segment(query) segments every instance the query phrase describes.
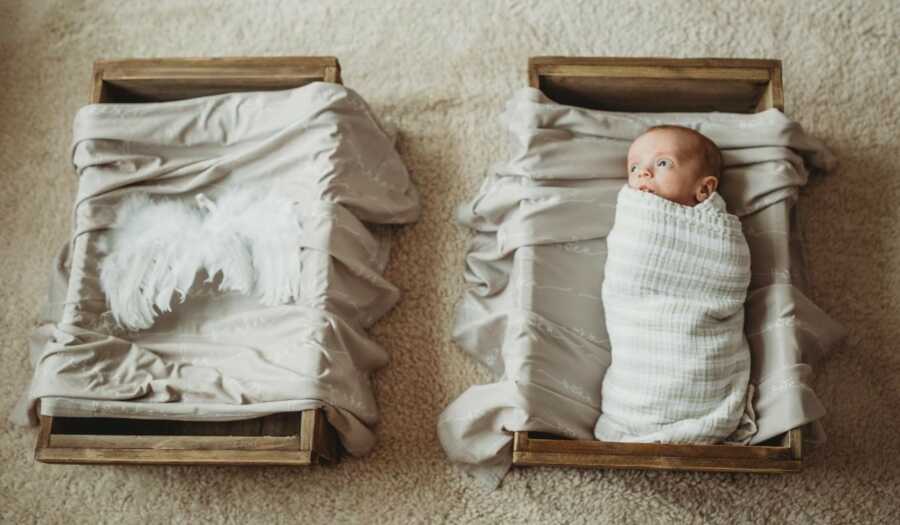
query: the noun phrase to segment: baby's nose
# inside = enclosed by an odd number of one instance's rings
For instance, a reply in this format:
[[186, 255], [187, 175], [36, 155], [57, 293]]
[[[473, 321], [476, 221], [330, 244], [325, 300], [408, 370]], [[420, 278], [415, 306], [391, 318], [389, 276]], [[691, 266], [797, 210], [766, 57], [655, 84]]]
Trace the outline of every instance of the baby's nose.
[[644, 168], [640, 170], [639, 174], [639, 178], [647, 178], [652, 177], [652, 174], [650, 170], [646, 168]]

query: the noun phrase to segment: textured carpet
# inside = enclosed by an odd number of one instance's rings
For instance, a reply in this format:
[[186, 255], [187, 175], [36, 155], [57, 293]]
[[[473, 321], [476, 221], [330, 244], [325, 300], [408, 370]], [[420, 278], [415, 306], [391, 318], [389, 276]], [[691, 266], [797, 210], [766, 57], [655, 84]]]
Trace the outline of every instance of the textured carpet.
[[[391, 365], [375, 377], [382, 416], [379, 445], [371, 456], [309, 471], [284, 468], [100, 467], [42, 465], [32, 462], [33, 430], [7, 427], [0, 437], [0, 523], [281, 523], [533, 522], [538, 523], [769, 522], [898, 523], [900, 499], [900, 203], [898, 116], [900, 4], [892, 0], [864, 2], [585, 2], [581, 3], [473, 2], [451, 7], [449, 2], [216, 2], [0, 1], [0, 307], [3, 332], [0, 413], [8, 413], [30, 375], [25, 345], [47, 285], [45, 269], [67, 233], [75, 184], [68, 157], [71, 119], [88, 97], [91, 62], [98, 58], [187, 56], [336, 55], [342, 61], [345, 83], [359, 91], [402, 135], [398, 145], [424, 197], [424, 216], [417, 225], [398, 230], [389, 277], [406, 292], [401, 303], [373, 332], [393, 357]], [[524, 83], [528, 55], [693, 56], [783, 58], [787, 112], [828, 143], [842, 162], [839, 171], [808, 186], [801, 200], [801, 225], [806, 238], [815, 300], [850, 328], [851, 338], [822, 368], [817, 387], [830, 413], [823, 422], [831, 440], [814, 454], [802, 475], [761, 476], [538, 469], [513, 471], [501, 489], [487, 495], [445, 460], [434, 431], [436, 416], [454, 396], [487, 376], [449, 342], [453, 306], [462, 288], [462, 256], [468, 235], [451, 221], [454, 208], [472, 194], [488, 165], [503, 156], [505, 138], [495, 120], [507, 95]]]

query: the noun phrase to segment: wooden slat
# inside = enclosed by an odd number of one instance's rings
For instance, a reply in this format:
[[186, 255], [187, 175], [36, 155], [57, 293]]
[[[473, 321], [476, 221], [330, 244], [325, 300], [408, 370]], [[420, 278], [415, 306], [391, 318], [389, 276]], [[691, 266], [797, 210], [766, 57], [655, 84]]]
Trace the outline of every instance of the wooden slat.
[[145, 449], [103, 449], [81, 448], [48, 448], [40, 451], [36, 457], [40, 462], [75, 464], [85, 463], [94, 464], [181, 464], [204, 465], [275, 465], [302, 466], [311, 464], [311, 453], [306, 451], [240, 450], [167, 450]]
[[801, 461], [787, 460], [771, 460], [763, 461], [745, 458], [715, 458], [651, 456], [555, 453], [545, 452], [513, 452], [513, 464], [520, 466], [557, 466], [591, 468], [692, 471], [721, 472], [778, 473], [796, 472], [802, 469]]
[[533, 67], [552, 66], [562, 64], [589, 66], [669, 67], [720, 68], [753, 68], [766, 69], [780, 65], [780, 61], [771, 59], [721, 58], [710, 57], [704, 58], [637, 57], [593, 57], [561, 56], [535, 56], [529, 58], [529, 65]]
[[340, 71], [340, 66], [336, 63], [332, 66], [328, 66], [324, 68], [325, 73], [323, 81], [329, 82], [341, 84], [342, 82]]
[[51, 436], [49, 448], [133, 449], [176, 450], [300, 450], [300, 434], [293, 436], [220, 436], [216, 435], [196, 436], [152, 436], [60, 434]]
[[35, 453], [37, 454], [41, 451], [49, 447], [51, 433], [53, 426], [53, 417], [42, 415], [39, 417], [40, 425], [39, 432], [35, 447]]
[[301, 413], [300, 432], [300, 450], [313, 452], [313, 449], [315, 432], [319, 423], [316, 413], [319, 410], [306, 410]]
[[93, 68], [90, 95], [90, 103], [99, 103], [105, 101], [106, 97], [104, 91], [103, 72], [103, 68], [98, 68], [97, 63], [95, 63]]
[[540, 439], [528, 438], [527, 445], [516, 449], [529, 452], [617, 455], [717, 458], [774, 459], [791, 459], [791, 449], [786, 447], [758, 446], [704, 445], [627, 443], [584, 440], [570, 440]]
[[664, 79], [721, 80], [729, 80], [748, 81], [761, 84], [767, 83], [770, 77], [769, 69], [745, 68], [718, 68], [655, 66], [600, 66], [560, 64], [542, 66], [537, 70], [540, 76], [586, 77], [623, 78]]
[[335, 57], [262, 57], [258, 58], [202, 58], [102, 60], [95, 62], [92, 83], [92, 102], [136, 102], [169, 101], [239, 91], [275, 90], [295, 88], [314, 81], [326, 81], [340, 83], [340, 65]]
[[[210, 423], [170, 421], [153, 421], [133, 420], [140, 432], [169, 431], [178, 435], [141, 434], [133, 435], [101, 433], [113, 430], [121, 431], [129, 420], [113, 420], [105, 418], [57, 418], [42, 416], [42, 429], [35, 451], [35, 459], [49, 463], [105, 463], [160, 464], [257, 465], [286, 465], [299, 466], [337, 460], [337, 454], [327, 452], [335, 449], [336, 436], [319, 410], [309, 410], [307, 420], [316, 426], [306, 429], [312, 437], [305, 439], [316, 448], [301, 449], [302, 416], [286, 413], [245, 421]], [[93, 421], [100, 422], [99, 434], [77, 434], [64, 431], [83, 431]], [[264, 427], [277, 434], [285, 432], [284, 423], [294, 421], [293, 434], [272, 436], [262, 434]], [[54, 420], [69, 422], [57, 431]], [[228, 432], [245, 433], [255, 432], [260, 435], [229, 435]], [[272, 422], [264, 425], [266, 419]], [[210, 434], [196, 434], [203, 431]]]
[[770, 71], [771, 77], [756, 108], [756, 112], [764, 111], [768, 109], [775, 108], [784, 112], [784, 104], [781, 65], [779, 64], [773, 66]]
[[529, 85], [540, 89], [550, 98], [564, 104], [615, 111], [650, 112], [684, 111], [695, 112], [721, 111], [750, 113], [773, 107], [783, 108], [780, 61], [774, 60], [736, 59], [683, 59], [608, 57], [533, 57], [529, 62]]
[[787, 433], [788, 439], [788, 445], [791, 451], [792, 457], [797, 460], [802, 460], [802, 448], [803, 434], [802, 429], [798, 427]]
[[657, 470], [697, 470], [701, 471], [773, 473], [794, 472], [802, 469], [802, 457], [795, 445], [801, 441], [801, 428], [785, 433], [781, 446], [684, 445], [625, 443], [561, 439], [534, 438], [527, 432], [513, 432], [513, 464], [519, 466], [564, 466], [588, 468], [644, 469]]
[[785, 111], [784, 95], [783, 90], [782, 67], [780, 61], [772, 67], [772, 75], [770, 81], [770, 86], [771, 90], [769, 104], [770, 105], [764, 109], [775, 108], [783, 112]]
[[528, 432], [522, 431], [514, 431], [513, 434], [513, 451], [515, 452], [520, 451], [524, 452], [530, 450], [530, 437]]
[[337, 59], [333, 57], [280, 57], [226, 58], [183, 58], [99, 60], [94, 63], [95, 71], [102, 71], [104, 78], [108, 80], [149, 79], [198, 79], [219, 78], [225, 80], [249, 78], [296, 78], [307, 77], [324, 78], [326, 68], [339, 68]]

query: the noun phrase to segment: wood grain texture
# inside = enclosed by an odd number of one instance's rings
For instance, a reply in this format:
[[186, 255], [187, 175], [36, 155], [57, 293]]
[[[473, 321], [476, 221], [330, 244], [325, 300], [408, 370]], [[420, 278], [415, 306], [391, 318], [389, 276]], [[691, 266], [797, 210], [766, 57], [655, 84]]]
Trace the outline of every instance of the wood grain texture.
[[802, 467], [801, 461], [789, 460], [772, 460], [762, 461], [744, 458], [717, 458], [662, 456], [642, 456], [537, 452], [513, 452], [513, 464], [519, 466], [557, 466], [583, 468], [599, 468], [684, 471], [723, 472], [737, 472], [767, 474], [777, 474], [801, 471]]
[[[693, 59], [610, 57], [549, 57], [531, 57], [528, 64], [528, 82], [553, 100], [565, 104], [612, 111], [647, 112], [723, 111], [749, 113], [784, 107], [781, 67], [780, 60], [701, 58]], [[567, 466], [572, 467], [725, 472], [780, 473], [802, 470], [802, 431], [798, 427], [774, 440], [778, 445], [758, 446], [641, 444], [543, 438], [528, 432], [513, 432], [513, 464], [521, 466]]]
[[659, 456], [716, 458], [771, 459], [792, 459], [791, 448], [779, 446], [749, 446], [715, 445], [659, 444], [607, 442], [588, 440], [555, 440], [530, 438], [524, 450], [534, 452], [644, 456]]
[[689, 67], [712, 68], [760, 68], [765, 69], [781, 64], [781, 60], [769, 59], [720, 58], [713, 57], [695, 58], [645, 57], [587, 57], [565, 56], [534, 56], [529, 59], [529, 67], [552, 66], [563, 64], [591, 66], [618, 66], [641, 67]]
[[802, 449], [803, 433], [801, 428], [795, 428], [787, 433], [787, 441], [786, 446], [790, 448], [792, 457], [798, 461], [803, 459]]
[[529, 60], [529, 85], [540, 89], [551, 99], [564, 104], [614, 111], [643, 112], [705, 112], [714, 111], [750, 113], [774, 107], [783, 108], [780, 60], [702, 58], [698, 59], [593, 57], [534, 57]]
[[251, 466], [279, 465], [290, 466], [306, 466], [312, 464], [310, 451], [236, 450], [196, 450], [117, 449], [107, 448], [58, 448], [52, 447], [42, 450], [36, 459], [45, 463], [80, 464], [154, 464], [214, 465]]
[[204, 436], [136, 436], [114, 435], [109, 436], [89, 434], [85, 435], [71, 434], [53, 435], [50, 444], [50, 448], [87, 448], [112, 449], [192, 450], [299, 450], [300, 434], [293, 436], [218, 436], [214, 435]]
[[40, 418], [40, 426], [35, 448], [36, 454], [38, 454], [49, 446], [51, 433], [53, 426], [53, 416], [41, 416]]
[[[303, 411], [312, 422], [318, 419], [319, 430], [317, 435], [304, 436], [300, 413], [286, 413], [240, 421], [224, 422], [201, 422], [138, 420], [105, 418], [67, 418], [41, 416], [41, 429], [35, 451], [35, 458], [39, 461], [51, 463], [128, 463], [132, 464], [303, 465], [338, 460], [338, 454], [331, 452], [324, 460], [317, 457], [318, 451], [336, 451], [336, 435], [318, 409]], [[313, 446], [303, 447], [304, 439]]]
[[[34, 455], [38, 461], [53, 463], [199, 464], [208, 465], [307, 465], [324, 461], [337, 461], [341, 452], [337, 436], [319, 409], [235, 421], [210, 422], [108, 418], [70, 418], [42, 416]], [[94, 63], [91, 85], [91, 103], [169, 101], [236, 91], [252, 91], [296, 88], [315, 81], [341, 82], [339, 61], [333, 57], [263, 57], [259, 58], [184, 58], [101, 60]]]
[[799, 439], [799, 428], [786, 435], [787, 441], [777, 446], [686, 445], [601, 442], [602, 441], [534, 438], [527, 432], [513, 432], [513, 464], [521, 466], [549, 465], [600, 468], [629, 468], [667, 470], [686, 470], [773, 473], [798, 471], [802, 469], [801, 457], [796, 455], [792, 445]]
[[258, 58], [192, 58], [101, 60], [95, 62], [92, 83], [92, 102], [152, 102], [178, 100], [230, 92], [291, 89], [316, 81], [341, 83], [339, 62], [333, 57], [262, 57]]

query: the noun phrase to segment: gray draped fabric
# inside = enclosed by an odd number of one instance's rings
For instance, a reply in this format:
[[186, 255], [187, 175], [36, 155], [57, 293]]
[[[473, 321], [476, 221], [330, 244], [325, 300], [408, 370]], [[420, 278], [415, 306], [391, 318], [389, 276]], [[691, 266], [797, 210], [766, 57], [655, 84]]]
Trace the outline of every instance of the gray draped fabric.
[[[388, 242], [372, 235], [365, 223], [400, 224], [417, 220], [420, 200], [393, 144], [357, 93], [336, 84], [316, 83], [288, 91], [229, 94], [167, 103], [90, 105], [79, 111], [74, 124], [73, 162], [80, 178], [71, 239], [56, 262], [50, 300], [44, 322], [31, 338], [35, 377], [13, 420], [35, 423], [35, 402], [41, 400], [41, 412], [52, 415], [205, 420], [238, 419], [323, 406], [349, 452], [363, 455], [375, 442], [370, 428], [377, 420], [377, 409], [369, 379], [370, 373], [386, 364], [388, 356], [365, 332], [396, 303], [399, 291], [381, 276], [388, 259]], [[161, 199], [189, 199], [201, 192], [212, 197], [233, 187], [272, 190], [292, 202], [303, 233], [298, 246], [302, 261], [301, 297], [289, 304], [263, 307], [254, 297], [208, 289], [192, 294], [148, 329], [129, 333], [112, 323], [97, 276], [104, 233], [114, 224], [117, 207], [135, 191]]]

